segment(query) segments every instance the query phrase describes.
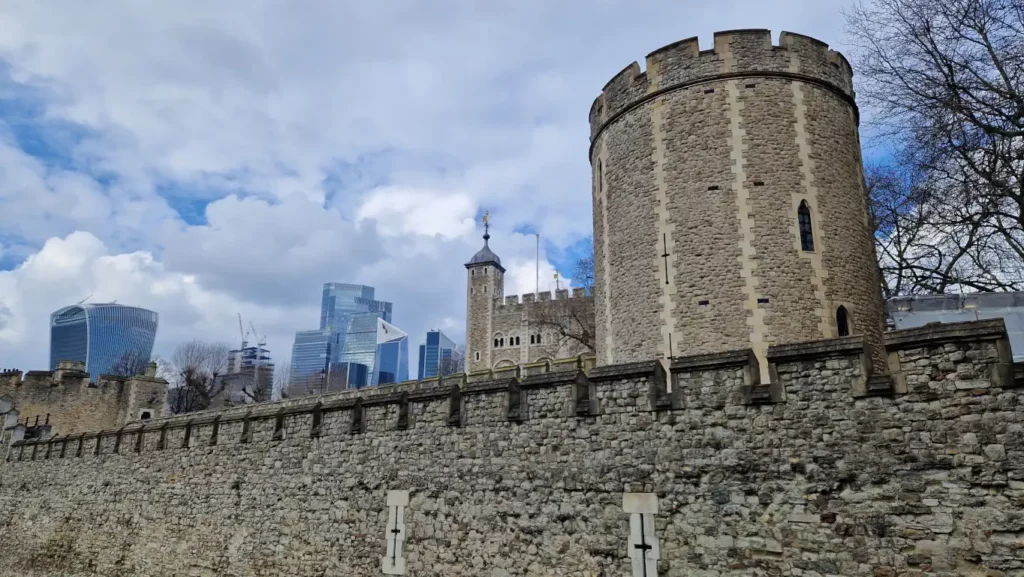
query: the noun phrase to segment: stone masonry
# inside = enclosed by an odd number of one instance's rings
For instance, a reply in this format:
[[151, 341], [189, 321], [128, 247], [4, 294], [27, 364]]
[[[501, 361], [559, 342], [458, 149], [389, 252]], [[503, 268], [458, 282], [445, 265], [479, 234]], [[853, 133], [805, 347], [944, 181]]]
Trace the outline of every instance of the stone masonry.
[[155, 376], [155, 364], [144, 373], [130, 378], [102, 375], [93, 382], [83, 362], [60, 361], [56, 371], [30, 371], [24, 374], [17, 370], [0, 371], [0, 397], [9, 399], [24, 421], [28, 417], [33, 425], [37, 416], [42, 424], [47, 417], [54, 434], [68, 434], [118, 428], [135, 421], [162, 416], [167, 396], [167, 382]]
[[[851, 331], [874, 347], [875, 369], [885, 370], [881, 344], [883, 312], [863, 181], [851, 69], [845, 58], [819, 41], [783, 31], [779, 46], [773, 46], [768, 30], [739, 30], [716, 33], [713, 49], [700, 51], [696, 37], [667, 46], [648, 55], [646, 73], [635, 62], [611, 80], [594, 103], [591, 112], [598, 365], [712, 353], [747, 347], [754, 349], [763, 382], [770, 378], [766, 353], [774, 345], [836, 337], [839, 306], [847, 311]], [[814, 242], [813, 250], [801, 249], [797, 212], [802, 202], [808, 205]]]
[[352, 576], [398, 574], [419, 576], [624, 575], [700, 576], [1006, 576], [1024, 573], [1024, 393], [1014, 380], [1003, 322], [982, 321], [893, 332], [886, 338], [894, 389], [863, 392], [866, 349], [861, 336], [770, 348], [773, 392], [752, 384], [753, 349], [675, 359], [667, 373], [657, 361], [476, 381], [412, 383], [167, 418], [110, 431], [13, 444], [0, 471], [0, 576]]
[[504, 270], [499, 258], [489, 247], [490, 233], [485, 233], [485, 246], [467, 264], [467, 327], [467, 370], [472, 373], [573, 357], [591, 352], [578, 341], [563, 337], [550, 323], [555, 320], [568, 321], [569, 315], [557, 313], [577, 307], [580, 312], [593, 316], [590, 298], [582, 288], [555, 291], [553, 300], [551, 291], [531, 294], [504, 296]]

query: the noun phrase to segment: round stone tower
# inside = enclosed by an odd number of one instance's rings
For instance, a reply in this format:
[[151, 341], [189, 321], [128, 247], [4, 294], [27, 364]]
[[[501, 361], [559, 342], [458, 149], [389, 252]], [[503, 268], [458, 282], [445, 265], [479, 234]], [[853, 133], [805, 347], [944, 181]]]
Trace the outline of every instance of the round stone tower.
[[760, 363], [762, 382], [768, 382], [766, 350], [774, 345], [860, 334], [872, 346], [875, 368], [885, 366], [882, 351], [883, 309], [864, 184], [851, 68], [845, 58], [818, 40], [783, 31], [779, 46], [773, 46], [769, 30], [740, 30], [716, 33], [713, 50], [699, 50], [697, 38], [680, 41], [649, 54], [644, 73], [635, 62], [613, 77], [590, 110], [598, 363], [609, 364], [752, 348]]

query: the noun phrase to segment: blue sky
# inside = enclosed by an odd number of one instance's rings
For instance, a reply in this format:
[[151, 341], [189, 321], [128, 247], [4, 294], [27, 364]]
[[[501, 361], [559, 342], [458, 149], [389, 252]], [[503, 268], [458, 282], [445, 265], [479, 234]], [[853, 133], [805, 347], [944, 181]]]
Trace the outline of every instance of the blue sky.
[[708, 1], [524, 0], [516, 3], [275, 1], [176, 2], [140, 5], [129, 0], [55, 1], [0, 5], [0, 366], [42, 368], [48, 360], [47, 314], [87, 295], [151, 308], [161, 313], [156, 352], [166, 357], [183, 339], [236, 342], [238, 312], [267, 334], [275, 360], [288, 361], [293, 332], [317, 326], [320, 284], [335, 281], [375, 285], [378, 298], [393, 301], [395, 324], [413, 335], [412, 351], [429, 328], [440, 328], [457, 340], [464, 339], [465, 261], [482, 245], [480, 214], [491, 211], [491, 245], [508, 269], [506, 295], [535, 290], [534, 230], [542, 235], [541, 289], [551, 288], [555, 269], [567, 279], [591, 232], [588, 109], [606, 81], [624, 66], [667, 43], [697, 34], [707, 48], [715, 30], [756, 27], [805, 33], [844, 49], [839, 1]]

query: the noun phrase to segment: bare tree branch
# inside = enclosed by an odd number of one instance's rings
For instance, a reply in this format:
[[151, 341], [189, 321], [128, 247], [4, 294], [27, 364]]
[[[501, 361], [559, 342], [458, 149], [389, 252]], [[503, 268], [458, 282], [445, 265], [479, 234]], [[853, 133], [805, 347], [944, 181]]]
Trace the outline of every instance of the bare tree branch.
[[174, 368], [174, 386], [169, 394], [170, 410], [176, 414], [203, 410], [210, 407], [214, 399], [222, 393], [226, 384], [222, 377], [228, 366], [229, 346], [222, 344], [193, 340], [181, 344], [176, 348], [172, 356], [171, 363]]
[[1021, 290], [1024, 286], [1024, 89], [1024, 7], [1021, 0], [866, 0], [846, 13], [860, 100], [873, 120], [871, 127], [895, 154], [888, 165], [867, 170], [885, 296], [926, 292]]

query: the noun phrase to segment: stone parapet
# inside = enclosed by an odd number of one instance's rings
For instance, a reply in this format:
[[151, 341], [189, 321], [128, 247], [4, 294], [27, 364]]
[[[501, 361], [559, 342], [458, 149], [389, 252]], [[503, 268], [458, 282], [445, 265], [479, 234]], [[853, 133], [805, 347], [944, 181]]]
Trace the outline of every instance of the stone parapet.
[[[782, 402], [744, 394], [745, 351], [673, 360], [668, 370], [681, 378], [672, 392], [652, 391], [662, 365], [652, 362], [567, 371], [452, 385], [438, 380], [161, 419], [106, 431], [11, 443], [7, 462], [0, 464], [0, 518], [6, 519], [0, 575], [159, 575], [190, 567], [216, 567], [218, 573], [281, 577], [299, 574], [377, 575], [386, 542], [389, 492], [406, 491], [403, 552], [409, 574], [471, 574], [518, 576], [542, 574], [630, 575], [628, 520], [623, 494], [653, 494], [651, 535], [659, 540], [660, 566], [676, 573], [946, 576], [1012, 574], [1024, 561], [1014, 537], [1024, 506], [1024, 441], [1019, 434], [1024, 392], [988, 381], [989, 367], [998, 362], [997, 340], [986, 337], [940, 342], [923, 337], [912, 346], [899, 348], [908, 373], [908, 392], [886, 397], [856, 398], [850, 384], [862, 375], [852, 339], [806, 345], [824, 354], [776, 355]], [[961, 328], [963, 334], [992, 335], [979, 326]], [[466, 555], [450, 555], [455, 542]]]
[[846, 58], [823, 42], [800, 34], [781, 32], [779, 45], [772, 45], [771, 30], [753, 29], [715, 32], [713, 48], [701, 51], [697, 37], [680, 40], [652, 52], [646, 57], [646, 71], [641, 71], [640, 65], [635, 62], [624, 68], [607, 83], [592, 105], [590, 112], [592, 139], [596, 139], [603, 128], [624, 112], [664, 93], [711, 81], [732, 78], [770, 77], [791, 78], [817, 83], [841, 95], [853, 105], [853, 71]]

